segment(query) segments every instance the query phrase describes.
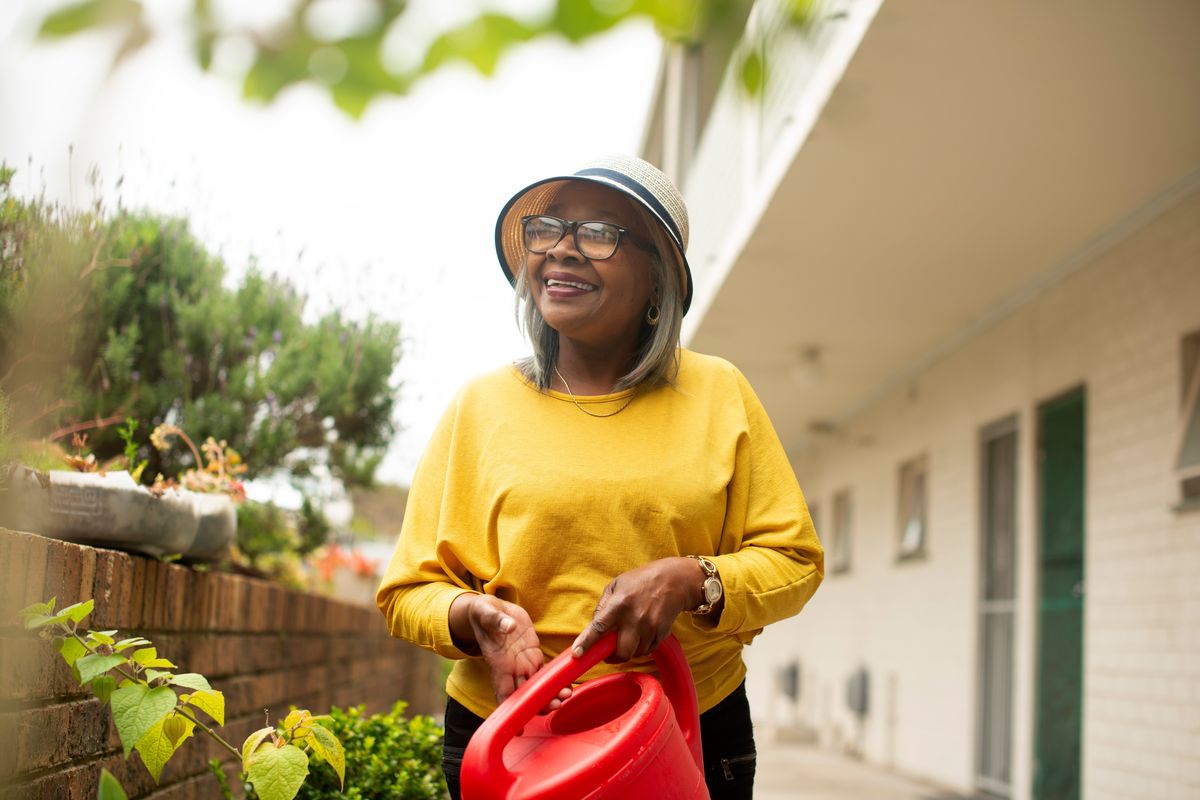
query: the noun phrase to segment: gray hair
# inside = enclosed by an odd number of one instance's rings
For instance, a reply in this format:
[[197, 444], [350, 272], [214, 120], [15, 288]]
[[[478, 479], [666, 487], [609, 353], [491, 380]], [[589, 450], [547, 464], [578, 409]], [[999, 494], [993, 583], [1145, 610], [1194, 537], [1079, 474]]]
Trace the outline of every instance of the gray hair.
[[[672, 264], [668, 265], [662, 254], [673, 254], [673, 246], [659, 222], [632, 202], [632, 209], [640, 216], [650, 233], [655, 251], [651, 256], [650, 277], [659, 310], [658, 324], [653, 326], [643, 322], [633, 367], [615, 383], [613, 391], [643, 387], [652, 388], [661, 384], [673, 385], [679, 369], [679, 353], [682, 318], [683, 289], [680, 285], [679, 270]], [[559, 334], [544, 320], [532, 298], [527, 269], [523, 266], [517, 277], [515, 285], [517, 325], [532, 345], [533, 354], [516, 362], [516, 366], [526, 379], [540, 390], [548, 391], [559, 350]]]

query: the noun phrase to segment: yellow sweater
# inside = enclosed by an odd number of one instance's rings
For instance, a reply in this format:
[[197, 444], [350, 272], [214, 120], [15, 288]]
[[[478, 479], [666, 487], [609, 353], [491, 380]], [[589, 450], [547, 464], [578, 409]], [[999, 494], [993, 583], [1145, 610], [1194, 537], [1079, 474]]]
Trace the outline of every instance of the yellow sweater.
[[[702, 713], [724, 699], [745, 678], [741, 650], [767, 624], [798, 613], [823, 578], [823, 554], [794, 474], [763, 408], [742, 374], [727, 361], [683, 350], [677, 383], [637, 395], [621, 413], [604, 419], [587, 416], [564, 394], [538, 392], [511, 366], [477, 378], [462, 389], [443, 416], [416, 471], [398, 544], [376, 597], [393, 635], [458, 661], [447, 682], [447, 693], [474, 713], [486, 717], [496, 706], [486, 665], [455, 648], [447, 624], [451, 602], [465, 590], [491, 594], [524, 607], [531, 616], [547, 659], [561, 652], [590, 621], [603, 587], [616, 575], [659, 558], [692, 554], [713, 556], [725, 587], [725, 607], [717, 623], [683, 614], [672, 627], [690, 661]], [[628, 399], [629, 392], [578, 399], [597, 414], [615, 410]], [[599, 665], [587, 678], [620, 668], [652, 670], [652, 661], [619, 666]]]

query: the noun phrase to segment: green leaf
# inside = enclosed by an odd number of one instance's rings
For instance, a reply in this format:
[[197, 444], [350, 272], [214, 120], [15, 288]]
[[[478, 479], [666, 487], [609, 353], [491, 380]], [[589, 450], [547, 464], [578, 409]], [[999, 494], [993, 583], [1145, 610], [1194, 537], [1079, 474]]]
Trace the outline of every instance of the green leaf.
[[132, 638], [127, 638], [113, 644], [114, 650], [119, 652], [131, 647], [151, 644], [151, 642], [141, 637], [134, 637]]
[[280, 726], [286, 731], [292, 731], [295, 729], [298, 735], [293, 734], [297, 738], [301, 738], [307, 730], [306, 723], [311, 720], [312, 715], [310, 711], [299, 709], [292, 709]]
[[756, 52], [752, 50], [743, 54], [738, 70], [742, 88], [750, 97], [756, 97], [762, 92], [766, 78], [766, 66], [761, 56]]
[[128, 800], [128, 797], [120, 783], [107, 769], [102, 769], [98, 789], [97, 800]]
[[66, 662], [70, 666], [74, 666], [77, 660], [89, 653], [85, 645], [73, 636], [68, 636], [63, 638], [58, 646], [58, 650]]
[[248, 736], [244, 742], [242, 748], [243, 771], [248, 770], [251, 757], [267, 737], [275, 731], [274, 727], [266, 727], [256, 731]]
[[81, 32], [92, 28], [137, 18], [141, 12], [141, 4], [132, 0], [86, 0], [57, 10], [44, 19], [38, 33], [40, 38], [60, 38]]
[[151, 647], [135, 650], [131, 658], [137, 663], [147, 668], [154, 667], [173, 668], [177, 666], [165, 658], [159, 658], [155, 647]]
[[173, 690], [168, 687], [161, 687], [153, 689], [141, 684], [133, 684], [116, 690], [112, 694], [110, 700], [114, 719], [126, 756], [143, 736], [176, 707], [176, 696]]
[[116, 654], [107, 656], [94, 654], [79, 658], [75, 665], [79, 671], [80, 683], [85, 684], [107, 672], [111, 669], [126, 662], [124, 657]]
[[24, 626], [26, 630], [31, 630], [48, 626], [67, 622], [69, 618], [65, 614], [61, 614], [55, 615], [34, 615], [25, 617], [24, 622]]
[[222, 726], [224, 725], [225, 704], [223, 695], [220, 691], [212, 690], [198, 690], [188, 696], [186, 703], [204, 712]]
[[103, 702], [108, 702], [112, 694], [116, 687], [116, 682], [113, 676], [103, 675], [94, 679], [91, 683], [91, 689], [95, 696]]
[[309, 732], [308, 742], [312, 749], [332, 767], [337, 774], [342, 787], [344, 788], [344, 777], [346, 761], [345, 753], [342, 745], [335, 735], [324, 726], [318, 724], [312, 726]]
[[309, 73], [308, 61], [316, 43], [298, 37], [287, 43], [287, 49], [279, 51], [260, 50], [256, 59], [244, 78], [243, 85], [243, 96], [250, 100], [270, 101], [287, 86], [305, 79]]
[[195, 690], [212, 691], [212, 688], [207, 680], [203, 675], [196, 673], [182, 673], [172, 677], [170, 682], [175, 685]]
[[114, 636], [117, 632], [116, 630], [100, 631], [89, 630], [87, 638], [89, 643], [94, 645], [101, 644], [113, 645], [115, 641]]
[[[56, 602], [56, 597], [52, 597], [49, 601], [41, 603], [35, 603], [25, 607], [18, 612], [22, 619], [26, 621], [34, 617], [46, 617], [53, 616], [54, 607]], [[26, 625], [27, 630], [30, 627]]]
[[85, 601], [71, 605], [61, 610], [60, 614], [65, 615], [75, 623], [79, 623], [89, 614], [94, 610], [94, 600], [90, 599]]
[[281, 747], [269, 746], [258, 750], [252, 757], [247, 771], [249, 780], [261, 800], [293, 800], [303, 783], [308, 773], [308, 757], [301, 749], [289, 744]]
[[166, 763], [184, 741], [192, 735], [195, 725], [192, 721], [178, 714], [170, 714], [156, 723], [138, 741], [135, 747], [147, 769], [157, 784]]
[[463, 25], [442, 34], [429, 46], [421, 71], [426, 73], [435, 70], [448, 61], [463, 60], [473, 65], [482, 74], [491, 76], [505, 51], [514, 45], [527, 41], [539, 32], [518, 20], [503, 14], [485, 13]]

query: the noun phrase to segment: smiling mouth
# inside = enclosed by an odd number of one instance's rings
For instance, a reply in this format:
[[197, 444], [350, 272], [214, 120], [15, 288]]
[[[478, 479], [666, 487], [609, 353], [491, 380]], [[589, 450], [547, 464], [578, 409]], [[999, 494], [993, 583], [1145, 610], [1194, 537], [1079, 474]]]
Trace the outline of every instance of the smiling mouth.
[[596, 287], [590, 284], [580, 282], [566, 281], [552, 278], [548, 278], [544, 282], [547, 287], [553, 287], [558, 286], [569, 287], [585, 291], [593, 291]]

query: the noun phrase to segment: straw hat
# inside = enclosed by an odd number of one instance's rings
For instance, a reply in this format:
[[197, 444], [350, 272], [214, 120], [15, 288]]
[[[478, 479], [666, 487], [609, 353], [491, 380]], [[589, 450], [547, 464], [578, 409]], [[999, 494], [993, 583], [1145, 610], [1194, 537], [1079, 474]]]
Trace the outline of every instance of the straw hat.
[[688, 238], [688, 215], [682, 196], [668, 177], [653, 165], [639, 158], [621, 155], [595, 161], [572, 175], [552, 177], [535, 182], [515, 194], [506, 204], [498, 216], [495, 233], [496, 247], [500, 264], [510, 284], [515, 285], [516, 275], [524, 264], [526, 253], [523, 243], [520, 220], [525, 216], [542, 214], [552, 203], [558, 192], [569, 182], [591, 182], [615, 189], [649, 212], [651, 217], [658, 221], [673, 246], [673, 252], [662, 254], [669, 262], [673, 260], [678, 271], [683, 295], [683, 314], [687, 313], [692, 297], [692, 277], [685, 254]]

